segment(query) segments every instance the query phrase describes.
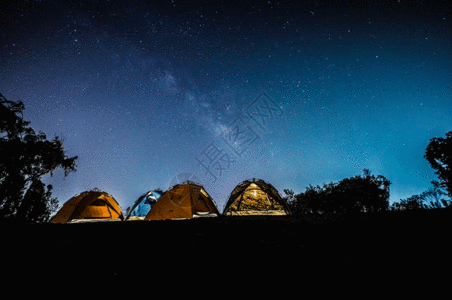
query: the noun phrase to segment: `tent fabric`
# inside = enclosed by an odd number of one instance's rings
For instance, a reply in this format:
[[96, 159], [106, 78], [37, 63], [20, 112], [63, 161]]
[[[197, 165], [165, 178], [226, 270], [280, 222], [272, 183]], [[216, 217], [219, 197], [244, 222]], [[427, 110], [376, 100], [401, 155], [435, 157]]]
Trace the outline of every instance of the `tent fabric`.
[[195, 216], [210, 213], [210, 217], [213, 213], [218, 216], [219, 212], [213, 200], [201, 185], [191, 182], [174, 185], [173, 187], [164, 193], [151, 209], [144, 219], [145, 220], [155, 220], [178, 219], [191, 219]]
[[114, 198], [105, 192], [97, 191], [86, 191], [68, 200], [51, 220], [50, 223], [68, 223], [74, 220], [89, 219], [124, 219], [119, 205]]
[[286, 201], [280, 196], [278, 191], [269, 183], [263, 180], [257, 179], [250, 180], [247, 180], [239, 184], [232, 192], [223, 211], [223, 215], [257, 215], [261, 214], [272, 215], [290, 215], [291, 213], [290, 209]]
[[162, 195], [158, 192], [154, 191], [151, 190], [139, 197], [128, 210], [127, 217], [126, 215], [126, 220], [140, 219], [141, 217], [145, 217], [152, 207]]

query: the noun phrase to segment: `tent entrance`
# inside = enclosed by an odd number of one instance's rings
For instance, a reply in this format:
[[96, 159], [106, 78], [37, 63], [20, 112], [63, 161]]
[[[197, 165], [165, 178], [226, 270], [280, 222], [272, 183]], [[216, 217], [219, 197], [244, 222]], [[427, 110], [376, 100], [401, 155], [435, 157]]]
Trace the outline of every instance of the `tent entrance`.
[[85, 211], [79, 216], [79, 218], [86, 219], [112, 219], [119, 218], [119, 214], [104, 200], [100, 199], [96, 199], [96, 200], [86, 207]]

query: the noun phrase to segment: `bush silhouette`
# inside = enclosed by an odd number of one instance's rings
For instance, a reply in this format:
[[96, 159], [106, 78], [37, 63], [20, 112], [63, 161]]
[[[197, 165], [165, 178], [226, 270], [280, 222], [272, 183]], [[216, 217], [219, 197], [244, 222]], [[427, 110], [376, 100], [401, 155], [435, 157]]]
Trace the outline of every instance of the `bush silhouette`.
[[378, 176], [371, 175], [370, 170], [364, 169], [364, 174], [349, 178], [344, 179], [337, 183], [333, 183], [326, 184], [322, 187], [309, 185], [306, 189], [306, 191], [295, 196], [293, 201], [289, 202], [295, 214], [349, 214], [361, 212], [369, 212], [386, 211], [389, 207], [389, 187], [391, 183], [384, 177], [380, 175]]

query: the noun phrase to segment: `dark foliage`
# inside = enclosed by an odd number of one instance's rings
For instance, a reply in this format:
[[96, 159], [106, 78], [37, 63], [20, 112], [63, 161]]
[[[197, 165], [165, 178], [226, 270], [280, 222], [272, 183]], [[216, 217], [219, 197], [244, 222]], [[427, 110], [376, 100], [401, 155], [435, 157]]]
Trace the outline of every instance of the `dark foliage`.
[[337, 183], [332, 183], [326, 184], [322, 187], [309, 185], [306, 191], [295, 196], [293, 200], [289, 202], [292, 210], [295, 214], [307, 215], [312, 214], [338, 214], [343, 215], [361, 212], [375, 212], [388, 210], [389, 204], [389, 191], [390, 181], [381, 175], [377, 176], [371, 175], [369, 170], [364, 169], [364, 175], [358, 175], [354, 177], [344, 179]]
[[436, 209], [445, 208], [451, 206], [452, 202], [451, 200], [446, 200], [441, 197], [448, 194], [442, 190], [440, 183], [436, 181], [432, 181], [433, 186], [419, 195], [414, 195], [406, 199], [402, 199], [399, 201], [392, 204], [391, 210], [409, 210], [432, 209]]
[[423, 201], [423, 204], [424, 208], [431, 209], [442, 208], [449, 207], [452, 203], [452, 201], [444, 199], [441, 197], [447, 195], [447, 193], [443, 191], [443, 190], [440, 183], [436, 181], [432, 181], [433, 187], [429, 188], [428, 190], [424, 192], [420, 195]]
[[23, 120], [24, 103], [10, 101], [0, 94], [0, 147], [0, 220], [12, 220], [22, 223], [46, 222], [57, 207], [57, 200], [51, 196], [52, 185], [45, 186], [41, 179], [43, 175], [51, 174], [58, 168], [63, 168], [66, 177], [71, 171], [75, 171], [75, 161], [77, 157], [67, 158], [62, 146], [63, 141], [57, 136], [51, 141], [47, 140], [46, 135], [41, 132], [36, 134], [34, 130], [28, 126], [30, 122]]
[[426, 149], [426, 152], [424, 156], [428, 161], [438, 176], [440, 180], [440, 185], [448, 191], [448, 195], [452, 198], [452, 131], [446, 133], [446, 138], [435, 138], [431, 139]]
[[394, 210], [398, 210], [402, 211], [407, 210], [418, 210], [423, 209], [425, 208], [422, 197], [419, 195], [414, 195], [406, 199], [402, 199], [398, 202], [397, 203], [393, 203]]

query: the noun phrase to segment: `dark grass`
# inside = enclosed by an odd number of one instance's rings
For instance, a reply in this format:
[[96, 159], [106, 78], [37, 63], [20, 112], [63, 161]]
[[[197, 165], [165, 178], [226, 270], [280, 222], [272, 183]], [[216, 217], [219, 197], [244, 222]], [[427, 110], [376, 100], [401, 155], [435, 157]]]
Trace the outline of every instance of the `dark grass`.
[[[5, 263], [2, 273], [21, 276], [25, 274], [43, 278], [57, 276], [128, 276], [133, 275], [160, 276], [172, 276], [176, 273], [186, 274], [194, 270], [205, 270], [206, 274], [230, 273], [232, 269], [237, 276], [245, 272], [251, 272], [258, 276], [270, 272], [284, 278], [293, 274], [312, 272], [325, 273], [351, 271], [366, 274], [377, 272], [409, 274], [427, 268], [434, 271], [450, 266], [452, 245], [449, 240], [452, 227], [452, 212], [446, 209], [368, 214], [333, 219], [327, 216], [305, 218], [290, 216], [268, 216], [201, 218], [192, 220], [108, 222], [102, 223], [13, 225], [2, 224], [2, 257]], [[14, 262], [11, 266], [5, 262]]]

